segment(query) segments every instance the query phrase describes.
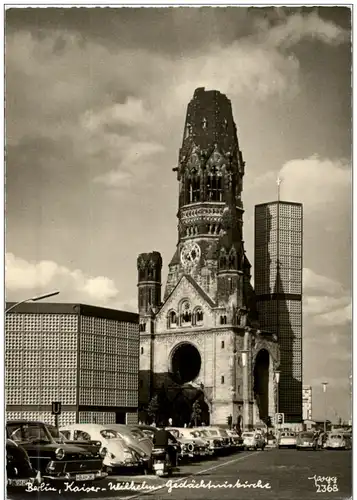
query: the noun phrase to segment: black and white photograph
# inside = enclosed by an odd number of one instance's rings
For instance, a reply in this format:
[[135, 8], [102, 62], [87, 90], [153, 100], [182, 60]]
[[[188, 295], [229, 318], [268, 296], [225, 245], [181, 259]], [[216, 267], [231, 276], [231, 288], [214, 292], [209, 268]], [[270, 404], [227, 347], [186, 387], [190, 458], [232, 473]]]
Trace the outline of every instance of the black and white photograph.
[[5, 228], [4, 383], [4, 497], [8, 500], [314, 500], [352, 500], [352, 350], [352, 230], [353, 216], [352, 157], [352, 5], [179, 4], [4, 5], [4, 196]]

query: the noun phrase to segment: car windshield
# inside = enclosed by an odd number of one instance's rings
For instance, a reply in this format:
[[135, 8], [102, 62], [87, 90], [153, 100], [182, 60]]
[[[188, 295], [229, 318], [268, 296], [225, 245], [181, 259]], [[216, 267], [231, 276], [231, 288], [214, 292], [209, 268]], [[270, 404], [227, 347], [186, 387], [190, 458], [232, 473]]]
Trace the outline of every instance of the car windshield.
[[141, 439], [145, 438], [145, 435], [141, 430], [137, 429], [131, 429], [131, 434], [137, 439]]
[[66, 441], [68, 441], [67, 437], [54, 426], [50, 425], [47, 425], [47, 429], [51, 435], [54, 441], [61, 443], [63, 443]]
[[330, 434], [330, 439], [342, 439], [342, 435], [338, 434], [332, 434], [331, 436]]
[[192, 436], [195, 438], [199, 438], [200, 436], [200, 432], [198, 431], [191, 431], [190, 434]]
[[13, 423], [15, 424], [8, 424], [7, 429], [8, 437], [12, 440], [19, 444], [34, 443], [51, 443], [51, 435], [46, 429], [44, 425], [40, 423], [33, 423], [19, 424]]
[[299, 434], [299, 437], [302, 438], [306, 439], [313, 438], [313, 434], [311, 433], [303, 432]]
[[242, 437], [254, 437], [254, 433], [243, 433]]
[[287, 432], [283, 433], [282, 433], [281, 437], [295, 437], [294, 433], [290, 433]]
[[201, 436], [205, 437], [209, 437], [209, 433], [205, 430], [201, 430], [201, 432], [200, 430]]
[[176, 429], [170, 429], [170, 432], [177, 440], [180, 436], [180, 432]]
[[217, 431], [215, 430], [210, 430], [208, 431], [210, 435], [217, 436], [219, 435]]
[[120, 433], [114, 430], [110, 429], [105, 429], [100, 432], [101, 436], [105, 439], [123, 439]]

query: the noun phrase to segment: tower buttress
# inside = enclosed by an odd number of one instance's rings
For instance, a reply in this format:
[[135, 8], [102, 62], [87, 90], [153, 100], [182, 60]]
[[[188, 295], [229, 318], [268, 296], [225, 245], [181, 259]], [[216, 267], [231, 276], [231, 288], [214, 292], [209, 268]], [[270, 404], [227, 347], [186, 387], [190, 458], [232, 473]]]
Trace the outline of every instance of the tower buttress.
[[151, 324], [150, 317], [151, 319], [161, 304], [161, 281], [162, 261], [161, 254], [158, 252], [154, 251], [149, 253], [143, 253], [139, 255], [137, 260], [138, 280], [138, 308], [140, 319], [140, 331], [152, 332], [152, 327], [148, 328], [148, 324]]

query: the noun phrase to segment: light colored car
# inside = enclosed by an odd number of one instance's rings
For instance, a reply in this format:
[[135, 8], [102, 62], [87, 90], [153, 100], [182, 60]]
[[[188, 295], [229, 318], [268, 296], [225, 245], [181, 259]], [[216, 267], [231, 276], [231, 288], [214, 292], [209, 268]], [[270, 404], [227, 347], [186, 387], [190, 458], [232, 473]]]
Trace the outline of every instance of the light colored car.
[[306, 449], [310, 449], [317, 450], [318, 446], [318, 439], [314, 432], [308, 431], [303, 431], [298, 434], [296, 438], [296, 448], [297, 450]]
[[152, 450], [153, 444], [151, 439], [146, 435], [138, 428], [133, 426], [129, 426], [122, 424], [108, 424], [108, 428], [116, 430], [122, 438], [128, 445], [132, 446], [136, 449], [143, 451], [146, 455], [150, 456]]
[[79, 424], [73, 424], [60, 428], [60, 432], [64, 435], [66, 439], [79, 442], [94, 440], [101, 442], [101, 452], [106, 451], [103, 461], [103, 465], [109, 470], [118, 467], [139, 467], [144, 466], [148, 458], [145, 453], [141, 455], [133, 446], [127, 444], [118, 432], [109, 425], [93, 424], [89, 423]]
[[324, 446], [326, 449], [346, 449], [344, 450], [352, 449], [352, 444], [351, 439], [349, 434], [345, 433], [339, 433], [331, 432], [327, 437], [327, 439]]
[[264, 449], [266, 445], [265, 440], [262, 435], [262, 434], [252, 431], [246, 431], [242, 433], [243, 443], [244, 449], [247, 450], [252, 449], [257, 450], [259, 449], [264, 450]]
[[291, 448], [295, 448], [297, 439], [295, 433], [290, 431], [285, 431], [280, 433], [277, 440], [278, 448], [288, 447]]

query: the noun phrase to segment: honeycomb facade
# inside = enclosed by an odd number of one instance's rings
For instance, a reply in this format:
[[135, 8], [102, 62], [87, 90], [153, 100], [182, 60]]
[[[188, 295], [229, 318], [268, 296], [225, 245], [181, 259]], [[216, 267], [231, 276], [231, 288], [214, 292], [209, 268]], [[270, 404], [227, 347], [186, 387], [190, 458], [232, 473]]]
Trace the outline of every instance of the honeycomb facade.
[[269, 203], [257, 205], [255, 209], [255, 287], [260, 324], [262, 328], [278, 335], [280, 351], [279, 411], [284, 413], [286, 422], [301, 422], [302, 418], [302, 284], [303, 224], [303, 208], [301, 204], [282, 201], [277, 201]]
[[136, 420], [138, 401], [139, 337], [138, 315], [120, 311], [77, 304], [43, 304], [22, 304], [6, 316], [5, 355], [5, 386], [7, 417], [13, 419], [23, 418], [50, 422], [54, 419], [51, 413], [51, 405], [53, 401], [60, 401], [62, 405], [62, 413], [59, 418], [60, 425], [76, 422], [121, 423]]

